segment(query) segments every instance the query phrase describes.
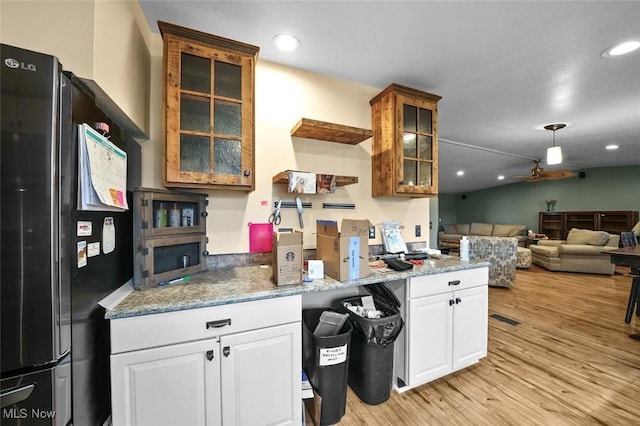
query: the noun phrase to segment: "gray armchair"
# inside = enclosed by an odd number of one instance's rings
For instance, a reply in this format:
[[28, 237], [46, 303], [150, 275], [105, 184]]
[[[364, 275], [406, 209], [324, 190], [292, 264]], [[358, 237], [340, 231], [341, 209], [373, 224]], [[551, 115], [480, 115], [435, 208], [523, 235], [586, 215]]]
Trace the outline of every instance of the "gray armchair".
[[510, 237], [499, 237], [469, 236], [470, 244], [470, 259], [487, 261], [491, 264], [489, 268], [489, 286], [506, 287], [510, 288], [515, 285], [518, 239]]

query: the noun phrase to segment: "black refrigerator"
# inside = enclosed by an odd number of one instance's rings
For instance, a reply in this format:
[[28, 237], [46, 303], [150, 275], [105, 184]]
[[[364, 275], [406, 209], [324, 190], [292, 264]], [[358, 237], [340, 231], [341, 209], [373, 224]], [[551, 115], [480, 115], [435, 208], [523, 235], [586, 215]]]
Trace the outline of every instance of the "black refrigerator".
[[[110, 141], [127, 153], [127, 198], [130, 207], [133, 187], [140, 185], [140, 146], [126, 130], [129, 123], [119, 122], [121, 111], [107, 100], [96, 97], [96, 83], [81, 79], [66, 71], [54, 56], [0, 44], [0, 86], [1, 104], [0, 169], [1, 177], [0, 220], [1, 236], [0, 254], [1, 344], [0, 349], [2, 425], [103, 425], [110, 417], [109, 326], [99, 301], [133, 277], [132, 211], [78, 211], [78, 124], [107, 123]], [[106, 223], [115, 227], [115, 250], [104, 253], [103, 228]], [[113, 245], [113, 233], [109, 237], [109, 247]]]

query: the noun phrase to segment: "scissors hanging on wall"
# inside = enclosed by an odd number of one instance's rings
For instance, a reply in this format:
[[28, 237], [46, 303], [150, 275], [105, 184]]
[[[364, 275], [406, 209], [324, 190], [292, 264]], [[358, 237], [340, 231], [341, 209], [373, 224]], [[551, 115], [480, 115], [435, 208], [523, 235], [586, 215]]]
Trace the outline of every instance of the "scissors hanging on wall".
[[275, 225], [279, 225], [281, 222], [281, 208], [282, 200], [279, 200], [273, 212], [269, 217], [269, 222]]

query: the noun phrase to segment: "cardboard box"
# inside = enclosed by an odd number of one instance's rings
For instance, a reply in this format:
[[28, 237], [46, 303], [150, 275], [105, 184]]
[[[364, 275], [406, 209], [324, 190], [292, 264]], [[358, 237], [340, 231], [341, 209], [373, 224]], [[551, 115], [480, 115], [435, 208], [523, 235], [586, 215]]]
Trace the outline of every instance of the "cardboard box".
[[278, 286], [283, 285], [301, 284], [303, 277], [303, 233], [298, 230], [293, 232], [274, 232], [272, 244], [272, 266], [273, 280]]
[[368, 259], [369, 253], [368, 240], [369, 220], [361, 220], [343, 219], [340, 228], [336, 221], [317, 221], [317, 242], [316, 251], [317, 258], [324, 260], [324, 273], [329, 276], [340, 281], [352, 280], [365, 277], [369, 274]]

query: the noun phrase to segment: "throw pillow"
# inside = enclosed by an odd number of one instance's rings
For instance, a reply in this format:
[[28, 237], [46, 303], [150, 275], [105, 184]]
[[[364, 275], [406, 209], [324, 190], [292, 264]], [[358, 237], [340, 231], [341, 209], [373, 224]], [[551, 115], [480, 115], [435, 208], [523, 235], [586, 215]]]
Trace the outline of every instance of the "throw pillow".
[[595, 231], [583, 229], [574, 228], [570, 230], [570, 231], [567, 237], [567, 244], [578, 245], [587, 245], [604, 246], [609, 238], [609, 234], [603, 231]]
[[608, 241], [610, 236], [607, 232], [603, 231], [594, 231], [594, 234], [592, 238], [588, 244], [596, 246], [604, 246]]
[[464, 235], [469, 235], [470, 228], [470, 224], [456, 224], [457, 229], [459, 234]]
[[444, 229], [446, 234], [458, 234], [458, 230], [455, 224], [448, 224], [450, 225], [445, 225]]
[[505, 237], [514, 236], [511, 233], [514, 227], [514, 225], [495, 224], [493, 228], [492, 235], [492, 236]]
[[524, 225], [516, 225], [511, 231], [508, 236], [511, 237], [512, 237], [525, 234], [525, 230], [526, 226]]
[[492, 234], [494, 224], [480, 223], [472, 223], [470, 227], [470, 230], [469, 235], [472, 235], [491, 236]]

